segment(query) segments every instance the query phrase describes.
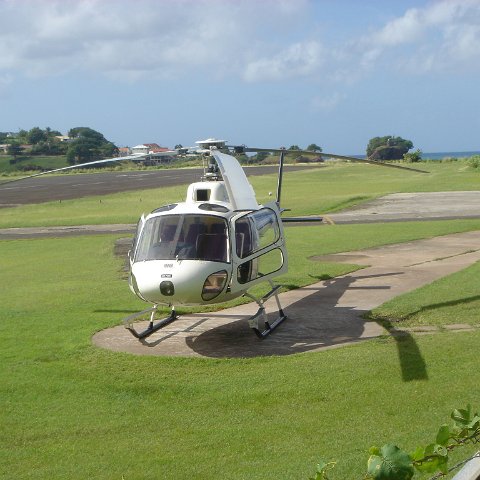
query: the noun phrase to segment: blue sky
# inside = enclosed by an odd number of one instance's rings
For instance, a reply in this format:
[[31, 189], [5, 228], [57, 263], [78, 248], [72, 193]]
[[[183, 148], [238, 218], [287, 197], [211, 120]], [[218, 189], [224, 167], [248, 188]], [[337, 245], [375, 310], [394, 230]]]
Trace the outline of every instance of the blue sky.
[[251, 146], [274, 147], [318, 143], [327, 153], [362, 154], [373, 136], [398, 135], [408, 139], [424, 152], [480, 150], [480, 0], [399, 1], [387, 0], [155, 0], [0, 0], [0, 131], [50, 127], [65, 133], [77, 125], [93, 127], [119, 146], [156, 142], [164, 146], [191, 145], [197, 140], [212, 136]]

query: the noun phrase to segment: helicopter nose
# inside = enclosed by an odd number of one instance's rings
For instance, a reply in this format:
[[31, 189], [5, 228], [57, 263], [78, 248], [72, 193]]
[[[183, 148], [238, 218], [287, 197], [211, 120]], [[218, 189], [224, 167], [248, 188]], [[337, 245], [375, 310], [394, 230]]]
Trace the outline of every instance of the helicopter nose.
[[173, 296], [175, 292], [174, 284], [170, 281], [162, 281], [160, 284], [160, 291], [162, 295], [167, 296]]

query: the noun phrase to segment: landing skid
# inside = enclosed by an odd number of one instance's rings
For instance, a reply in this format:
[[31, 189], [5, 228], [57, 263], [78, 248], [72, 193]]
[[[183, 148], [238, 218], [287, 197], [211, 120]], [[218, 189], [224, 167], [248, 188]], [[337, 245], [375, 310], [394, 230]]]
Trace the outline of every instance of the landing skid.
[[[247, 292], [244, 295], [255, 301], [259, 307], [255, 315], [249, 318], [248, 321], [250, 327], [261, 340], [270, 334], [287, 318], [282, 309], [278, 296], [279, 285], [274, 285], [272, 281], [269, 281], [271, 289], [268, 293], [261, 298], [258, 298]], [[136, 338], [140, 340], [148, 337], [154, 333], [168, 325], [178, 318], [174, 308], [172, 307], [170, 315], [165, 318], [155, 322], [155, 315], [157, 311], [158, 305], [154, 305], [153, 307], [131, 315], [124, 319], [125, 328]], [[274, 295], [277, 304], [278, 312], [278, 316], [273, 322], [269, 322], [264, 303]], [[140, 332], [135, 329], [133, 325], [135, 320], [150, 313], [150, 318], [149, 323], [146, 329]], [[263, 321], [263, 328], [258, 324]]]
[[[154, 319], [158, 306], [159, 305], [155, 305], [151, 308], [138, 313], [131, 315], [124, 320], [125, 328], [136, 338], [140, 340], [148, 337], [157, 331], [163, 328], [178, 318], [174, 308], [173, 307], [169, 316], [154, 323]], [[133, 321], [137, 318], [149, 313], [150, 313], [150, 319], [148, 327], [144, 330], [140, 332], [136, 331], [133, 325]]]
[[[258, 304], [259, 308], [255, 315], [254, 315], [248, 320], [250, 328], [252, 328], [256, 335], [261, 339], [265, 338], [271, 333], [287, 318], [282, 309], [278, 296], [279, 285], [274, 285], [273, 282], [269, 281], [272, 288], [270, 292], [269, 292], [260, 299], [246, 292], [244, 295], [254, 300]], [[278, 317], [271, 324], [268, 320], [264, 304], [271, 296], [275, 296], [278, 309]], [[259, 320], [263, 320], [264, 324], [264, 329], [259, 328]]]

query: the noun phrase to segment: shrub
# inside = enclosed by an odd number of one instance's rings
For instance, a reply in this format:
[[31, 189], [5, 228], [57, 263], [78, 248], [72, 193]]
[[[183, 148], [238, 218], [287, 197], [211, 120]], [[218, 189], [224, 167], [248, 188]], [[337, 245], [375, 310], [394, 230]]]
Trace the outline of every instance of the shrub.
[[406, 162], [411, 163], [416, 163], [421, 161], [422, 159], [422, 151], [418, 148], [415, 152], [407, 153], [406, 152], [403, 156], [403, 160]]
[[468, 158], [467, 163], [470, 167], [478, 169], [479, 167], [480, 169], [480, 155], [475, 155]]

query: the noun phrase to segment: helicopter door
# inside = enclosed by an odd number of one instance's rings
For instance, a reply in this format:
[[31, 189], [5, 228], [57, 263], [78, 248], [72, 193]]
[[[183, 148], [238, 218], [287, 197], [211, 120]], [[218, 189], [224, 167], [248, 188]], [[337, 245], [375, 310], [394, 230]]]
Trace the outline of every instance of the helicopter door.
[[287, 256], [283, 234], [279, 218], [279, 211], [272, 204], [272, 208], [263, 208], [237, 217], [234, 223], [235, 243], [233, 250], [234, 270], [232, 277], [231, 291], [235, 292], [245, 290], [256, 284], [287, 272]]

